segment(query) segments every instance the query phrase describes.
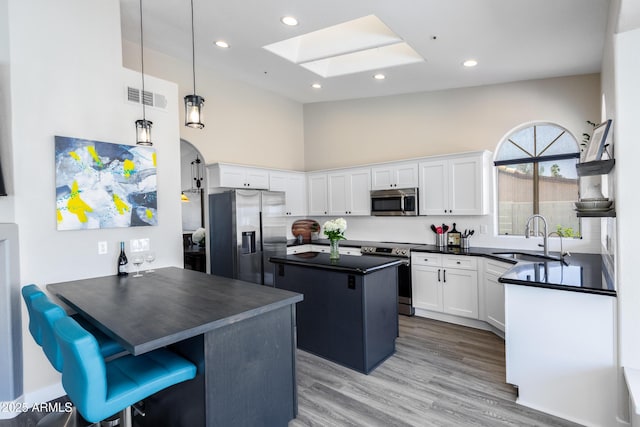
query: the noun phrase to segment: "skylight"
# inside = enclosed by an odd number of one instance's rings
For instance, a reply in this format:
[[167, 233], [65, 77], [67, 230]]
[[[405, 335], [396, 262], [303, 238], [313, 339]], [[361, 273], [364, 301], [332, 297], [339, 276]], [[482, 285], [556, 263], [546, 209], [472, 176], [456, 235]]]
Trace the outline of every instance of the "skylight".
[[267, 50], [307, 69], [323, 77], [329, 77], [425, 61], [425, 60], [378, 18], [374, 15], [369, 15], [364, 17], [275, 43], [262, 47]]

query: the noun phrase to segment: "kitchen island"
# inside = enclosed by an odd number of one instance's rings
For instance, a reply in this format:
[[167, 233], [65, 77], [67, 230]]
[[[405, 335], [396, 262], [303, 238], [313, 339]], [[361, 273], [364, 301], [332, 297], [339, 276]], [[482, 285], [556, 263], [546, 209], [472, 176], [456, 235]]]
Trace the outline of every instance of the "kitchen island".
[[395, 340], [398, 334], [398, 313], [397, 268], [401, 260], [371, 256], [357, 256], [341, 255], [339, 260], [330, 260], [327, 253], [306, 252], [300, 254], [270, 257], [270, 261], [274, 264], [275, 287], [304, 294], [304, 301], [297, 304], [297, 344], [299, 348], [363, 373], [369, 373], [395, 352]]
[[297, 413], [295, 373], [295, 304], [302, 300], [302, 295], [295, 293], [189, 270], [172, 267], [158, 269], [141, 277], [108, 276], [47, 285], [47, 289], [135, 356], [167, 345], [199, 366], [196, 379], [177, 385], [144, 401], [146, 416], [136, 422], [143, 426], [169, 425], [174, 426], [285, 426]]

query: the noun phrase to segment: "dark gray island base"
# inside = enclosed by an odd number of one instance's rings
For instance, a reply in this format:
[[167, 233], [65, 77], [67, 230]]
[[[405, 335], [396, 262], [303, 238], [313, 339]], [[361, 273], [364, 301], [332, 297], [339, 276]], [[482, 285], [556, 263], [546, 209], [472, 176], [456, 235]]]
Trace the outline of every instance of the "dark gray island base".
[[401, 261], [382, 257], [341, 255], [339, 260], [331, 261], [327, 253], [310, 253], [270, 257], [274, 267], [275, 287], [304, 294], [304, 300], [297, 304], [297, 344], [299, 348], [360, 372], [367, 374], [395, 352], [395, 340], [398, 334], [397, 267]]
[[267, 287], [178, 268], [162, 268], [138, 278], [109, 276], [48, 285], [47, 289], [136, 356], [166, 345], [198, 365], [198, 373], [195, 379], [172, 387], [144, 400], [145, 417], [135, 417], [139, 426], [222, 426], [286, 426], [297, 413], [295, 373], [295, 303], [302, 300], [302, 295]]

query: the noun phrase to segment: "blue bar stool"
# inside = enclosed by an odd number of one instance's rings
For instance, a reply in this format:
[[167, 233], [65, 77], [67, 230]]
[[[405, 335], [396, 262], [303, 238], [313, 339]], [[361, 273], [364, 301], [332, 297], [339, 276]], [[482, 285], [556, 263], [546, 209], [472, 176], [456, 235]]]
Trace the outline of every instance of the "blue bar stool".
[[[22, 288], [22, 294], [29, 313], [29, 330], [34, 339], [42, 348], [48, 360], [57, 371], [62, 372], [62, 356], [53, 332], [53, 325], [56, 320], [67, 316], [66, 311], [60, 306], [52, 302], [42, 290], [35, 285], [29, 285]], [[77, 419], [75, 410], [70, 412], [50, 413], [38, 421], [37, 426], [41, 427], [50, 426], [59, 426], [70, 427], [80, 424], [87, 424], [83, 421]], [[115, 357], [126, 352], [119, 344], [96, 329], [100, 349], [103, 357]]]
[[75, 405], [82, 416], [89, 422], [98, 422], [120, 411], [126, 411], [125, 421], [129, 427], [131, 422], [130, 407], [135, 403], [175, 384], [195, 378], [196, 368], [194, 364], [179, 356], [165, 349], [160, 349], [138, 356], [128, 355], [106, 362], [100, 353], [97, 341], [72, 318], [64, 317], [55, 322], [54, 331], [58, 344], [61, 348], [63, 361], [62, 384], [70, 399]]
[[42, 337], [40, 324], [34, 319], [33, 311], [33, 307], [32, 302], [37, 298], [46, 297], [45, 293], [35, 284], [29, 284], [31, 285], [24, 286], [21, 291], [29, 316], [29, 330], [35, 341], [38, 345], [42, 346]]
[[[64, 315], [66, 315], [66, 311], [58, 305], [52, 302], [44, 292], [36, 284], [31, 284], [22, 288], [22, 293], [29, 315], [29, 329], [31, 334], [38, 345], [42, 346], [42, 325], [43, 317], [36, 318], [33, 313], [33, 301], [43, 296], [45, 300], [59, 308]], [[101, 352], [105, 358], [112, 357], [117, 355], [126, 353], [123, 347], [100, 331], [94, 326], [75, 314], [74, 318], [86, 329], [96, 337], [100, 346]], [[49, 328], [51, 335], [53, 322]], [[53, 345], [56, 341], [52, 338]], [[56, 368], [60, 372], [62, 371]]]

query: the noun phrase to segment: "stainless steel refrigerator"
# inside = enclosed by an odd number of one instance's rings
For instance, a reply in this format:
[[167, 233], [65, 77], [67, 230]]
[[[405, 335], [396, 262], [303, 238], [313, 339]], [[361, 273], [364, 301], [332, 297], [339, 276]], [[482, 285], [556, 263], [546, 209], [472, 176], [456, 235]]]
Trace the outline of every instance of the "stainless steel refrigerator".
[[237, 189], [209, 195], [209, 242], [212, 274], [270, 286], [274, 286], [273, 267], [268, 260], [269, 256], [286, 254], [286, 237], [285, 192]]

